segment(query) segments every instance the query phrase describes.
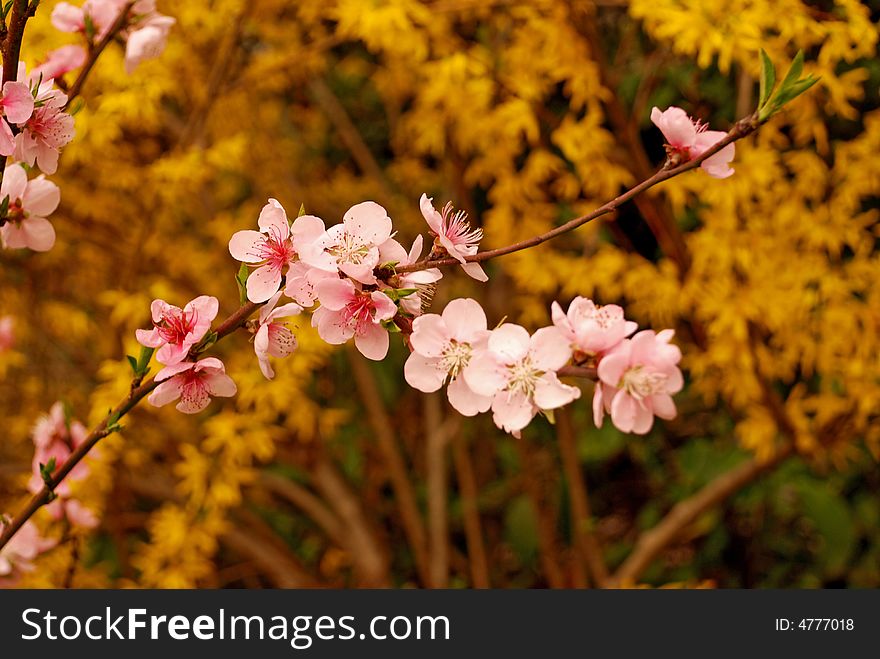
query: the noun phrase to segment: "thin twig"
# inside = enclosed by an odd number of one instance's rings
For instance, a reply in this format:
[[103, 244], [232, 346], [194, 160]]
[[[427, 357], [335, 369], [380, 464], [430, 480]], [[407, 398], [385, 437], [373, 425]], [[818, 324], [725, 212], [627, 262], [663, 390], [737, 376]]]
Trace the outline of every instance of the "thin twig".
[[123, 8], [106, 34], [95, 44], [90, 45], [86, 61], [68, 92], [67, 102], [64, 109], [69, 108], [74, 99], [79, 96], [88, 76], [102, 53], [105, 49], [127, 25], [130, 17], [130, 12], [137, 0], [130, 0]]
[[452, 452], [458, 485], [468, 553], [473, 588], [486, 589], [491, 587], [488, 564], [480, 519], [478, 504], [478, 487], [471, 458], [461, 433], [457, 433], [452, 440]]
[[[479, 252], [464, 259], [469, 262], [481, 262], [536, 246], [575, 229], [597, 218], [612, 212], [623, 204], [656, 185], [681, 174], [699, 167], [702, 162], [718, 152], [726, 146], [743, 138], [756, 131], [760, 125], [755, 114], [736, 122], [726, 136], [699, 156], [678, 166], [663, 168], [647, 179], [591, 212], [587, 214], [573, 219], [549, 231], [503, 247]], [[459, 261], [450, 257], [435, 259], [427, 259], [408, 265], [403, 265], [396, 268], [396, 273], [406, 273], [434, 267], [458, 265]]]
[[577, 455], [575, 430], [570, 410], [563, 408], [556, 411], [556, 432], [564, 471], [568, 485], [568, 490], [571, 506], [571, 518], [576, 547], [589, 572], [593, 584], [598, 587], [603, 587], [607, 582], [609, 573], [604, 561], [601, 547], [593, 531], [593, 521], [586, 482]]
[[392, 423], [378, 390], [373, 372], [363, 357], [350, 348], [347, 352], [357, 390], [367, 411], [367, 416], [389, 472], [391, 483], [399, 509], [405, 535], [413, 553], [413, 557], [420, 580], [427, 586], [431, 585], [427, 544], [427, 536], [417, 502], [415, 490], [407, 474], [407, 467], [392, 430]]

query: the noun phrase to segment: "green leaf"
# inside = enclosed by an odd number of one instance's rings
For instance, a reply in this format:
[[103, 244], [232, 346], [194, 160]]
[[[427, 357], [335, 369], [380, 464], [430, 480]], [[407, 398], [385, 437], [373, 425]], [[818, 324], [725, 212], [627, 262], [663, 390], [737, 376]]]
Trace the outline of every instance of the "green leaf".
[[297, 217], [300, 217], [306, 214], [304, 204], [301, 203], [301, 205], [299, 209]]
[[138, 361], [134, 357], [130, 355], [126, 355], [126, 359], [127, 359], [130, 365], [135, 376], [139, 375]]
[[381, 321], [381, 326], [385, 329], [390, 333], [401, 333], [400, 329], [395, 323], [393, 319], [389, 320], [385, 320]]
[[799, 50], [794, 59], [780, 86], [780, 90], [783, 90], [790, 85], [799, 79], [803, 71], [804, 59], [803, 51]]
[[761, 64], [760, 93], [759, 108], [762, 108], [768, 101], [773, 91], [775, 84], [775, 67], [765, 51], [760, 49]]
[[818, 82], [819, 78], [811, 76], [809, 77], [792, 83], [779, 91], [774, 99], [774, 104], [779, 108], [788, 103]]
[[418, 292], [418, 289], [412, 288], [405, 288], [401, 289], [388, 289], [381, 291], [394, 302], [398, 301], [413, 294]]
[[40, 463], [39, 467], [42, 480], [48, 485], [51, 482], [52, 476], [56, 468], [56, 458], [52, 457], [46, 464]]
[[249, 269], [246, 264], [242, 263], [235, 278], [239, 292], [240, 300], [240, 304], [244, 305], [247, 301], [247, 296], [246, 283], [249, 276]]
[[94, 23], [89, 13], [84, 11], [83, 16], [86, 37], [90, 41], [88, 42], [92, 42], [95, 36], [97, 31]]
[[148, 365], [154, 352], [154, 348], [142, 346], [138, 361], [137, 362], [137, 369], [136, 374], [143, 377], [149, 370]]

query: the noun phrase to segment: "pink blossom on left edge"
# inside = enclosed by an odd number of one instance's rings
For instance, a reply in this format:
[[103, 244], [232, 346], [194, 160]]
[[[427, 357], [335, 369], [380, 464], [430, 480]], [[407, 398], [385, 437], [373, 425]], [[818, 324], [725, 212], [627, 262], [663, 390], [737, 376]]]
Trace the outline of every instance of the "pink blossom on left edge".
[[[14, 586], [20, 574], [34, 569], [33, 561], [41, 554], [52, 548], [58, 543], [54, 540], [42, 537], [36, 525], [31, 521], [27, 521], [0, 551], [0, 586]], [[6, 524], [0, 519], [0, 533]]]
[[207, 332], [219, 309], [219, 303], [216, 297], [202, 295], [187, 303], [183, 309], [169, 304], [161, 299], [154, 300], [151, 305], [151, 311], [154, 327], [150, 330], [138, 329], [136, 333], [137, 341], [144, 346], [158, 349], [157, 360], [164, 365], [174, 365], [186, 358], [191, 348], [197, 344]]
[[[63, 404], [57, 401], [50, 410], [49, 415], [42, 417], [35, 425], [32, 438], [35, 446], [31, 478], [28, 484], [28, 490], [35, 494], [43, 488], [44, 482], [41, 472], [41, 465], [45, 467], [55, 460], [55, 472], [67, 461], [73, 451], [85, 441], [88, 432], [84, 425], [76, 420], [68, 420], [65, 415]], [[98, 523], [97, 516], [73, 496], [71, 485], [86, 478], [90, 471], [89, 464], [81, 460], [54, 489], [57, 498], [45, 507], [54, 520], [67, 519], [70, 525], [93, 529]]]
[[6, 352], [10, 350], [14, 347], [15, 343], [14, 320], [12, 316], [2, 316], [0, 319], [0, 353]]
[[9, 81], [3, 84], [0, 100], [0, 111], [2, 111], [2, 119], [0, 119], [0, 155], [8, 156], [13, 154], [15, 147], [15, 139], [10, 124], [18, 125], [28, 121], [34, 112], [34, 98], [26, 82]]
[[52, 248], [55, 242], [55, 232], [51, 223], [45, 218], [57, 208], [60, 201], [60, 190], [57, 185], [41, 176], [29, 181], [23, 167], [17, 163], [7, 166], [0, 190], [0, 200], [8, 196], [9, 202], [6, 222], [0, 229], [0, 243], [7, 248], [27, 248], [37, 251], [47, 251]]
[[195, 362], [183, 362], [165, 367], [156, 374], [155, 381], [160, 383], [147, 399], [153, 405], [159, 407], [179, 399], [176, 409], [184, 413], [191, 414], [198, 413], [207, 407], [212, 397], [233, 397], [238, 389], [234, 382], [225, 372], [225, 367], [218, 358], [209, 357]]

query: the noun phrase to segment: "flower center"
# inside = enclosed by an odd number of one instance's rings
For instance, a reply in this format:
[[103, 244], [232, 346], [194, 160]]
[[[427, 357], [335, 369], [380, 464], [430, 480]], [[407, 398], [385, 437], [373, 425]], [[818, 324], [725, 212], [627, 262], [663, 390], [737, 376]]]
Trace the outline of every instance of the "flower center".
[[345, 320], [349, 327], [353, 327], [356, 333], [360, 333], [363, 328], [373, 322], [373, 305], [371, 297], [362, 293], [356, 293], [354, 298], [347, 303], [343, 311]]
[[530, 357], [526, 356], [523, 360], [514, 364], [508, 366], [508, 383], [506, 389], [510, 394], [520, 393], [529, 398], [534, 392], [537, 382], [544, 373], [533, 365]]
[[665, 374], [649, 371], [642, 365], [637, 365], [630, 368], [625, 371], [618, 386], [638, 401], [646, 397], [664, 392], [668, 378]]
[[441, 365], [453, 379], [468, 365], [472, 355], [472, 346], [467, 343], [460, 343], [452, 339], [444, 349], [441, 358]]
[[461, 210], [454, 212], [451, 202], [448, 202], [441, 211], [443, 233], [456, 246], [463, 245], [465, 246], [478, 243], [482, 240], [483, 232], [481, 228], [473, 229], [469, 225], [467, 213]]
[[296, 255], [295, 251], [290, 240], [284, 240], [279, 230], [273, 226], [270, 231], [264, 238], [257, 251], [257, 256], [274, 267], [279, 269], [293, 261]]
[[369, 253], [371, 246], [365, 243], [358, 237], [350, 234], [346, 232], [342, 234], [339, 242], [328, 250], [328, 253], [335, 257], [339, 262], [348, 263], [357, 265], [362, 263]]
[[197, 321], [198, 315], [197, 310], [192, 310], [188, 314], [179, 309], [171, 309], [164, 312], [159, 322], [154, 324], [163, 340], [171, 344], [181, 344], [189, 333], [193, 330]]

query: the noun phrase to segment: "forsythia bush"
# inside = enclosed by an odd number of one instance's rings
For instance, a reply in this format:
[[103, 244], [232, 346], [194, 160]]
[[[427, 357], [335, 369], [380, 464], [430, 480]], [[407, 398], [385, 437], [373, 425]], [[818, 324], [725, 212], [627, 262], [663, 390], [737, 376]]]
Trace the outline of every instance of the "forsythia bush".
[[[634, 0], [626, 6], [562, 1], [395, 0], [205, 1], [159, 4], [168, 45], [158, 59], [110, 43], [72, 108], [76, 133], [51, 179], [61, 188], [51, 251], [0, 251], [0, 511], [16, 512], [30, 479], [37, 419], [75, 435], [65, 418], [96, 424], [131, 390], [132, 371], [124, 356], [141, 352], [134, 330], [150, 327], [153, 299], [180, 306], [202, 294], [219, 299], [219, 319], [239, 308], [232, 234], [251, 228], [270, 196], [295, 218], [298, 207], [334, 225], [356, 203], [370, 198], [386, 209], [403, 246], [428, 229], [418, 203], [421, 193], [464, 209], [488, 250], [541, 234], [612, 199], [662, 166], [674, 138], [651, 123], [651, 107], [677, 105], [721, 129], [758, 106], [759, 50], [780, 63], [805, 50], [805, 70], [821, 80], [753, 135], [737, 143], [733, 174], [710, 167], [677, 176], [594, 222], [543, 245], [483, 263], [488, 285], [453, 267], [422, 302], [437, 314], [455, 297], [481, 303], [456, 309], [464, 324], [485, 308], [489, 330], [505, 317], [532, 330], [550, 324], [550, 303], [559, 300], [555, 321], [578, 295], [621, 306], [640, 328], [675, 328], [684, 379], [677, 419], [656, 423], [647, 438], [593, 425], [591, 382], [567, 380], [573, 402], [554, 424], [538, 418], [516, 439], [484, 417], [462, 418], [403, 372], [411, 352], [392, 334], [389, 359], [369, 366], [353, 348], [328, 345], [303, 314], [288, 321], [298, 346], [288, 358], [259, 363], [243, 331], [215, 346], [238, 390], [195, 416], [142, 404], [87, 458], [88, 472], [34, 519], [48, 529], [61, 505], [77, 505], [46, 551], [19, 583], [36, 587], [163, 587], [357, 585], [550, 586], [681, 582], [747, 586], [880, 585], [880, 504], [875, 500], [880, 442], [880, 215], [880, 110], [877, 7], [849, 0], [818, 5], [804, 1]], [[654, 526], [671, 506], [747, 459], [754, 464], [756, 485], [737, 496], [729, 516], [705, 509], [654, 562], [629, 570], [626, 561], [641, 531]], [[44, 0], [28, 24], [22, 60], [30, 63], [75, 40], [50, 20], [56, 3]], [[577, 483], [586, 473], [593, 511], [578, 508]], [[613, 576], [588, 565], [597, 552]]]

